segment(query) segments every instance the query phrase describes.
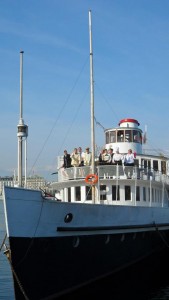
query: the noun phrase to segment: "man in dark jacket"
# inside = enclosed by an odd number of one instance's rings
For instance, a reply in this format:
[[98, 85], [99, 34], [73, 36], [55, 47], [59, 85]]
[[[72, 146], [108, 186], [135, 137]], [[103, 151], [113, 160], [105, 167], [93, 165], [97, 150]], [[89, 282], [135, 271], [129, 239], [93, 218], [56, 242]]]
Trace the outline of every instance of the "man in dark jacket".
[[63, 163], [62, 167], [67, 168], [71, 167], [71, 159], [70, 154], [67, 153], [67, 150], [64, 150]]

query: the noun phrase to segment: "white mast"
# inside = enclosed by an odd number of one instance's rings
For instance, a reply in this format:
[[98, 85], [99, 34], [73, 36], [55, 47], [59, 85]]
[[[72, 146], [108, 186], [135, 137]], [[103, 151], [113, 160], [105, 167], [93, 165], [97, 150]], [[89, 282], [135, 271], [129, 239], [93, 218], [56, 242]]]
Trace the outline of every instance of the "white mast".
[[[23, 55], [24, 51], [20, 51], [20, 116], [19, 120], [17, 137], [18, 137], [18, 186], [22, 186], [23, 160], [23, 140], [25, 137], [25, 150], [26, 148], [26, 139], [28, 135], [28, 126], [24, 124], [23, 115]], [[25, 186], [26, 184], [26, 160], [27, 162], [26, 154], [26, 150], [25, 153]]]
[[[91, 162], [92, 174], [95, 174], [95, 140], [94, 117], [94, 87], [93, 70], [93, 58], [92, 41], [92, 25], [91, 10], [89, 10], [89, 33], [90, 51], [90, 88], [91, 106], [91, 148], [92, 158]], [[92, 185], [92, 202], [95, 202], [95, 187], [96, 186]]]

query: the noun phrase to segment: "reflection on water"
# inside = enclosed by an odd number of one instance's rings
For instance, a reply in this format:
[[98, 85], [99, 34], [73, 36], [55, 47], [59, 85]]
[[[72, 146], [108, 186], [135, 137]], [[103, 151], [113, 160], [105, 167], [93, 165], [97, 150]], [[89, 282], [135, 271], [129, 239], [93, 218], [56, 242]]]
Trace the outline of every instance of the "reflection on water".
[[[169, 248], [161, 255], [152, 257], [152, 259], [147, 259], [142, 263], [138, 264], [116, 275], [100, 281], [89, 286], [81, 289], [77, 292], [73, 292], [71, 295], [62, 297], [61, 296], [61, 300], [67, 300], [71, 297], [75, 300], [81, 300], [86, 299], [90, 297], [106, 300], [123, 300], [127, 299], [138, 300], [165, 300], [169, 299]], [[3, 248], [0, 254], [0, 300], [14, 300], [13, 284], [10, 267], [6, 257], [3, 253]], [[5, 229], [3, 209], [2, 201], [0, 199], [0, 248], [5, 235]], [[102, 263], [102, 259], [100, 257], [100, 263]]]

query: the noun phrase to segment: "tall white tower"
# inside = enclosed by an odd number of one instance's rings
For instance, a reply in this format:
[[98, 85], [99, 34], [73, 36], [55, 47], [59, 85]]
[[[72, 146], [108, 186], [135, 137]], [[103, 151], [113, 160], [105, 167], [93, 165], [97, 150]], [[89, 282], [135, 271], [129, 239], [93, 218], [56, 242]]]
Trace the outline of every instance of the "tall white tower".
[[23, 142], [25, 142], [25, 186], [26, 184], [27, 163], [27, 141], [28, 131], [28, 127], [25, 123], [24, 125], [23, 114], [23, 55], [24, 51], [20, 51], [20, 112], [19, 123], [17, 127], [18, 129], [17, 133], [18, 141], [18, 186], [23, 186], [22, 178], [23, 176]]

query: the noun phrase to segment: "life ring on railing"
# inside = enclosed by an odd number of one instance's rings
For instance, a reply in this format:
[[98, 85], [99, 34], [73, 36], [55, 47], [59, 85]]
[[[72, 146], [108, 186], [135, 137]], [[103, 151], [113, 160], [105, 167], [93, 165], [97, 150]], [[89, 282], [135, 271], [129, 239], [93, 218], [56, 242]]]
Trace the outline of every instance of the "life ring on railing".
[[95, 174], [88, 174], [85, 179], [85, 182], [88, 184], [96, 184], [98, 181], [98, 176]]

